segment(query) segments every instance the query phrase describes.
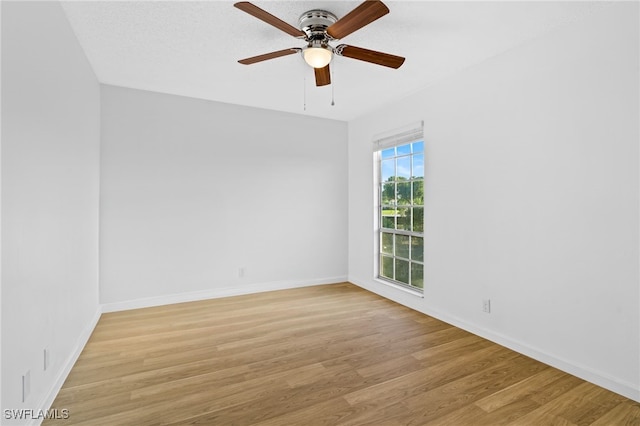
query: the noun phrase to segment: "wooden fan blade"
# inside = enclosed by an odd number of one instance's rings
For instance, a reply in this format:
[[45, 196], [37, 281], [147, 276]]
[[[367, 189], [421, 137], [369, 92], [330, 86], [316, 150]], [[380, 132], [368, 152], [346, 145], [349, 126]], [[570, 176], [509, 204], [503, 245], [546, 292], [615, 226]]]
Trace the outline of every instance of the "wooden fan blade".
[[255, 63], [288, 55], [295, 54], [293, 53], [297, 53], [302, 49], [296, 48], [288, 48], [290, 49], [285, 49], [278, 51], [272, 52], [265, 54], [243, 59], [238, 61], [240, 63], [245, 65], [249, 65]]
[[328, 27], [326, 31], [328, 35], [335, 39], [340, 39], [367, 25], [390, 12], [385, 4], [378, 0], [367, 0], [361, 4], [339, 20]]
[[316, 82], [316, 86], [323, 86], [331, 84], [330, 71], [329, 65], [324, 66], [326, 67], [320, 68], [314, 68]]
[[274, 16], [249, 2], [239, 2], [234, 4], [235, 7], [287, 33], [295, 37], [305, 38], [305, 33], [289, 24]]
[[400, 67], [404, 62], [406, 58], [398, 56], [371, 50], [342, 44], [336, 47], [334, 51], [337, 55], [351, 58], [388, 67], [396, 69]]

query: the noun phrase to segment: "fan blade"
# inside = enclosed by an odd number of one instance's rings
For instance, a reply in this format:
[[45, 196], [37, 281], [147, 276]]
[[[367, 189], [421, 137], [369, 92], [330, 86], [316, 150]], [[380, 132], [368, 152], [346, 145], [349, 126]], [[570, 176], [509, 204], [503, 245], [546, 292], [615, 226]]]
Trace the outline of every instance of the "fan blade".
[[235, 7], [289, 34], [295, 37], [305, 38], [306, 34], [302, 31], [274, 16], [249, 2], [239, 2], [234, 4]]
[[323, 86], [331, 84], [330, 72], [329, 65], [324, 66], [326, 67], [320, 68], [314, 68], [316, 82], [316, 86]]
[[240, 64], [248, 65], [263, 61], [297, 53], [302, 49], [296, 48], [288, 48], [290, 49], [285, 49], [278, 51], [272, 52], [265, 54], [243, 59], [238, 61]]
[[385, 4], [378, 0], [367, 0], [361, 4], [339, 20], [328, 27], [326, 31], [328, 35], [335, 39], [341, 39], [387, 14], [389, 10]]
[[396, 69], [400, 67], [404, 62], [406, 58], [398, 56], [371, 50], [342, 44], [338, 46], [334, 49], [334, 53], [338, 55], [384, 66]]

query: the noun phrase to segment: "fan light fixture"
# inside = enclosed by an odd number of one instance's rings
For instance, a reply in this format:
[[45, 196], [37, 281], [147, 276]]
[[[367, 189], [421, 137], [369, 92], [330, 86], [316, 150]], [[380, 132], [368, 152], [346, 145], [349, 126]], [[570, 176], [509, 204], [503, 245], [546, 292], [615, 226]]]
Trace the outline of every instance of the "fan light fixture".
[[331, 62], [333, 54], [331, 50], [325, 47], [311, 46], [303, 49], [303, 55], [305, 62], [309, 65], [314, 68], [323, 68]]

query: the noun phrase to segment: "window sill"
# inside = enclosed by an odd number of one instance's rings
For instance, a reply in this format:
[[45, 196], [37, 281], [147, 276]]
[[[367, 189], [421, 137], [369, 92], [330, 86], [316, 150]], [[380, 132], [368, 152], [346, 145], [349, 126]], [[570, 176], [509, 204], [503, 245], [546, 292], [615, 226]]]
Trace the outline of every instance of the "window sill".
[[374, 278], [374, 281], [385, 285], [402, 291], [415, 296], [422, 298], [424, 298], [424, 294], [423, 291], [414, 290], [410, 288], [401, 285], [395, 284], [395, 283], [378, 278]]

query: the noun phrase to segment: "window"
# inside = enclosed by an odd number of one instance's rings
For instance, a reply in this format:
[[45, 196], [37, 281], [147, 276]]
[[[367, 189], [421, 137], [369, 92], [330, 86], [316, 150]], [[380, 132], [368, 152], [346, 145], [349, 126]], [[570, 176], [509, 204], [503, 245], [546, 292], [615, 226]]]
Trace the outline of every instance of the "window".
[[404, 286], [419, 292], [423, 290], [424, 258], [424, 144], [422, 138], [422, 125], [419, 129], [415, 129], [377, 141], [375, 156], [377, 165], [378, 221], [378, 263], [377, 274], [380, 279]]

